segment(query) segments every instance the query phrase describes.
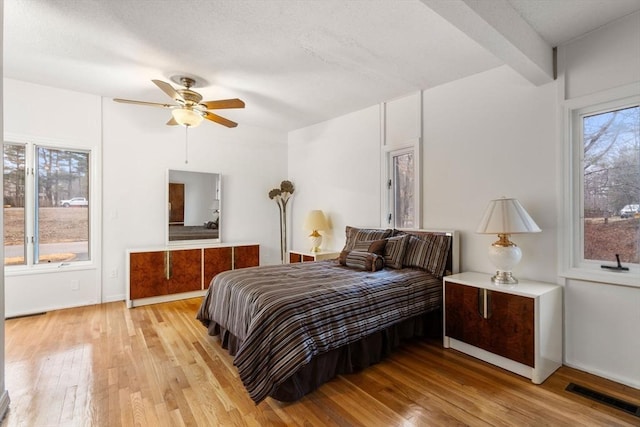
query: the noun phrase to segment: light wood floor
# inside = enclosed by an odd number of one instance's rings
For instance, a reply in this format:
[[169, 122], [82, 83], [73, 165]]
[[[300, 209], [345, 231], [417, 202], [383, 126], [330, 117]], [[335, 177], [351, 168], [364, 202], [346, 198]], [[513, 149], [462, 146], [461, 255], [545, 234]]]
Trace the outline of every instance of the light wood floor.
[[338, 377], [298, 402], [287, 404], [269, 398], [257, 406], [248, 398], [229, 356], [194, 318], [201, 299], [182, 301], [129, 309], [121, 302], [51, 312], [43, 315], [6, 320], [6, 383], [12, 403], [2, 426], [215, 426], [219, 425], [384, 426], [502, 425], [507, 426], [576, 425], [623, 426], [640, 425], [639, 418], [565, 391], [569, 381], [588, 386], [636, 404], [640, 404], [640, 391], [565, 367], [561, 368], [541, 386], [452, 350], [444, 350], [438, 341], [410, 342], [384, 361], [360, 373]]

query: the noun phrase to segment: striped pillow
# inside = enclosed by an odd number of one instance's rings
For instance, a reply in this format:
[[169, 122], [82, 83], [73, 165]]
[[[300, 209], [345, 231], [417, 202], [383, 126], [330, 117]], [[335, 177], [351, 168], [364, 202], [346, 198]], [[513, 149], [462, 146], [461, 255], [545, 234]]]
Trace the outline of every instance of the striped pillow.
[[374, 253], [380, 255], [384, 255], [384, 251], [387, 241], [384, 239], [380, 240], [366, 241], [356, 241], [353, 247], [353, 250], [357, 251]]
[[393, 237], [387, 238], [387, 242], [385, 248], [384, 254], [385, 266], [397, 269], [401, 269], [403, 266], [403, 260], [406, 246], [410, 236], [405, 234]]
[[345, 246], [343, 250], [349, 251], [353, 249], [356, 242], [361, 241], [370, 241], [384, 239], [392, 235], [393, 230], [389, 229], [361, 229], [354, 227], [346, 226], [345, 232], [346, 236], [346, 241]]
[[426, 234], [419, 238], [411, 234], [404, 254], [403, 265], [409, 267], [415, 267], [423, 269], [438, 277], [442, 277], [444, 272], [451, 242], [451, 237], [443, 234]]
[[374, 272], [380, 270], [384, 267], [384, 260], [383, 256], [373, 253], [353, 250], [355, 251], [342, 251], [339, 257], [339, 264], [356, 269]]

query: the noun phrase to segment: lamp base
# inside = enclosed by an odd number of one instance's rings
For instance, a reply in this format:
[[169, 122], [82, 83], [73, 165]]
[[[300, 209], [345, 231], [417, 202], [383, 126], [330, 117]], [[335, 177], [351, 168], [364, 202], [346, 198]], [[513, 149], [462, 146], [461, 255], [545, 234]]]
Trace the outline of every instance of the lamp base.
[[509, 240], [509, 234], [499, 234], [499, 240], [495, 242], [490, 246], [488, 255], [490, 260], [497, 270], [496, 274], [492, 277], [492, 281], [497, 284], [516, 284], [518, 283], [517, 279], [512, 276], [512, 269], [521, 261], [522, 253], [519, 247]]
[[502, 271], [498, 270], [495, 275], [491, 277], [492, 282], [496, 283], [497, 284], [517, 284], [518, 280], [514, 277], [513, 277], [511, 272], [509, 271]]
[[320, 252], [320, 247], [322, 243], [322, 235], [320, 235], [315, 229], [311, 235], [309, 235], [309, 239], [311, 244], [311, 252]]

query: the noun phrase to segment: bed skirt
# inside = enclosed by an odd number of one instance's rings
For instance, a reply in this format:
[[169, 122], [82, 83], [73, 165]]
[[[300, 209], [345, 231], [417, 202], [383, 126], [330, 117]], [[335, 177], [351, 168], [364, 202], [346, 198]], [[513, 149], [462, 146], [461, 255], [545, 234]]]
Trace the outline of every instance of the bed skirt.
[[[288, 402], [296, 401], [338, 375], [354, 373], [366, 368], [380, 361], [386, 357], [405, 340], [418, 337], [442, 337], [442, 313], [440, 309], [412, 318], [391, 326], [348, 345], [319, 355], [312, 359], [310, 363], [302, 367], [294, 374], [272, 391], [269, 396], [279, 401]], [[209, 326], [209, 334], [219, 336], [222, 347], [227, 350], [234, 357], [242, 342], [229, 332], [219, 327], [214, 321]]]

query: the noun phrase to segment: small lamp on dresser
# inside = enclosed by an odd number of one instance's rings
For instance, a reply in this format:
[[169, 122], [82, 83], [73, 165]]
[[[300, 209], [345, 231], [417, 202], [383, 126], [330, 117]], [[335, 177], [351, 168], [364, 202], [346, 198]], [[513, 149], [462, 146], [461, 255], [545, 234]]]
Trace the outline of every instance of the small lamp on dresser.
[[495, 284], [517, 284], [518, 280], [512, 276], [512, 269], [520, 262], [522, 255], [520, 248], [514, 243], [509, 240], [511, 234], [540, 232], [541, 230], [517, 199], [504, 197], [499, 199], [491, 200], [476, 231], [482, 234], [497, 234], [499, 239], [492, 244], [489, 249], [489, 259], [497, 269], [496, 273], [491, 279]]
[[304, 229], [312, 231], [309, 237], [311, 244], [311, 252], [319, 252], [322, 241], [322, 235], [318, 231], [328, 230], [328, 223], [324, 214], [321, 210], [313, 210], [308, 213], [304, 223]]

